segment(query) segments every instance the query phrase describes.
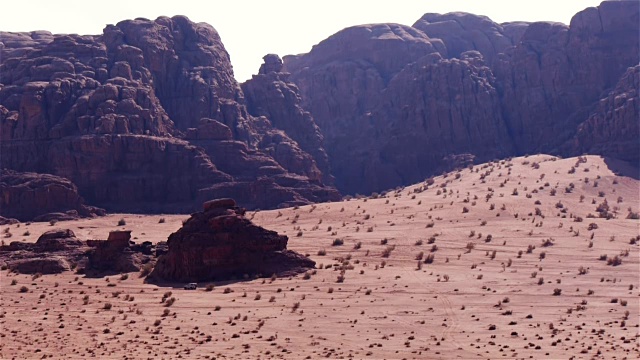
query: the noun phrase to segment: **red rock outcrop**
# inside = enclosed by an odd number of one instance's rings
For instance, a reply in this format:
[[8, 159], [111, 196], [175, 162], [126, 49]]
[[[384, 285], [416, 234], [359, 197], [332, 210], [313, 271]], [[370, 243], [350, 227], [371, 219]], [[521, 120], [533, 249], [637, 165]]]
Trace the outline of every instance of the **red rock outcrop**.
[[302, 272], [311, 267], [315, 266], [315, 262], [292, 251], [286, 250], [288, 238], [253, 224], [244, 217], [244, 210], [235, 206], [235, 202], [227, 199], [204, 203], [204, 211], [195, 213], [186, 221], [181, 229], [170, 235], [168, 242], [168, 252], [159, 258], [149, 278], [155, 281], [197, 281], [218, 280], [234, 277], [241, 278], [246, 275], [255, 276], [288, 275]]
[[131, 237], [131, 231], [111, 231], [108, 236], [107, 240], [88, 240], [87, 245], [92, 248], [86, 253], [87, 258], [85, 271], [92, 272], [131, 272], [140, 270], [144, 264], [151, 263], [155, 261], [153, 245], [149, 243], [141, 244], [136, 244], [130, 241]]
[[281, 198], [271, 197], [272, 202], [261, 202], [262, 207], [276, 207], [296, 199], [307, 203], [319, 199], [309, 199], [302, 193], [326, 191], [321, 201], [339, 198], [336, 190], [321, 183], [323, 176], [312, 157], [282, 131], [273, 127], [269, 119], [251, 116], [247, 111], [242, 90], [234, 78], [229, 58], [216, 31], [210, 25], [192, 23], [183, 15], [171, 18], [161, 17], [153, 21], [144, 19], [128, 20], [106, 27], [101, 36], [54, 35], [44, 32], [0, 34], [0, 150], [3, 154], [3, 166], [14, 170], [48, 173], [66, 177], [77, 184], [80, 194], [91, 203], [119, 211], [187, 211], [194, 209], [199, 190], [221, 184], [233, 190], [235, 183], [255, 182], [262, 176], [294, 177], [301, 189], [287, 188]]
[[70, 270], [78, 264], [82, 259], [86, 247], [84, 243], [76, 238], [74, 233], [68, 229], [54, 229], [46, 232], [40, 236], [36, 243], [11, 242], [8, 246], [0, 246], [0, 263], [4, 264], [10, 269], [19, 273], [32, 274], [40, 273], [43, 274], [50, 274], [59, 273]]
[[149, 242], [137, 244], [130, 240], [130, 231], [111, 231], [107, 240], [79, 240], [70, 229], [56, 229], [43, 233], [35, 244], [15, 241], [7, 245], [0, 246], [0, 264], [5, 265], [10, 269], [18, 272], [31, 274], [40, 273], [45, 274], [58, 273], [71, 270], [98, 275], [109, 273], [118, 273], [138, 271], [147, 264], [152, 267], [157, 257], [161, 253], [166, 244], [160, 243], [154, 245]]
[[81, 217], [90, 217], [104, 215], [104, 210], [90, 206], [86, 206], [75, 185], [68, 179], [48, 174], [22, 173], [5, 169], [0, 171], [0, 215], [17, 219], [21, 221], [41, 220], [46, 221], [54, 219], [59, 220], [69, 220]]

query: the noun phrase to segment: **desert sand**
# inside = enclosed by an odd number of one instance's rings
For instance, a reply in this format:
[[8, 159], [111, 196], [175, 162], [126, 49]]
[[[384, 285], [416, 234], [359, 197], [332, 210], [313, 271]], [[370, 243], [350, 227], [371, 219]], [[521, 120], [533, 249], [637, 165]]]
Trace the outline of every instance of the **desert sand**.
[[[93, 357], [103, 359], [341, 359], [640, 359], [639, 311], [640, 301], [639, 219], [627, 219], [628, 214], [640, 212], [639, 181], [624, 168], [596, 156], [562, 159], [540, 154], [478, 165], [380, 195], [301, 207], [246, 213], [257, 224], [289, 236], [288, 248], [306, 254], [317, 263], [316, 269], [292, 278], [241, 279], [227, 282], [201, 283], [196, 291], [182, 290], [182, 284], [159, 286], [148, 284], [137, 273], [115, 274], [92, 278], [70, 272], [58, 275], [34, 276], [0, 272], [0, 359], [67, 359]], [[55, 227], [70, 228], [80, 239], [106, 239], [109, 230], [130, 229], [135, 241], [162, 241], [179, 228], [188, 215], [149, 215], [113, 214], [106, 217], [69, 222], [20, 224], [2, 227], [3, 241], [35, 242], [40, 234]], [[606, 198], [611, 219], [598, 217]], [[123, 218], [127, 225], [116, 225]]]

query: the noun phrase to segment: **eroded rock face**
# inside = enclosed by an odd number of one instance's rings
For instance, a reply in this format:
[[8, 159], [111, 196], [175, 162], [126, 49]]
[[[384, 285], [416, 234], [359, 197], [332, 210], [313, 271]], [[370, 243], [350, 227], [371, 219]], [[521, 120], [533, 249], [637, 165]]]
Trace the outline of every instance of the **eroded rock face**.
[[[607, 121], [614, 128], [609, 135], [604, 133], [603, 121], [588, 120], [601, 98], [615, 87], [627, 69], [640, 61], [638, 25], [640, 5], [637, 1], [610, 1], [576, 14], [569, 25], [547, 22], [498, 24], [485, 17], [461, 13], [424, 15], [411, 29], [391, 24], [364, 25], [343, 30], [314, 46], [308, 54], [284, 57], [284, 71], [291, 73], [290, 79], [299, 87], [303, 106], [311, 112], [324, 137], [325, 147], [337, 188], [346, 193], [369, 193], [416, 182], [447, 167], [447, 156], [468, 154], [480, 162], [507, 156], [541, 152], [570, 156], [581, 155], [583, 151], [614, 154], [633, 149], [621, 134], [629, 129], [637, 137], [637, 126], [624, 121]], [[619, 118], [633, 115], [633, 100], [624, 103], [618, 97]], [[616, 89], [621, 96], [637, 99], [638, 94]], [[586, 145], [588, 139], [603, 143], [593, 146]]]
[[596, 153], [620, 159], [636, 164], [640, 163], [640, 142], [638, 138], [640, 131], [640, 101], [638, 92], [640, 88], [640, 64], [628, 69], [619, 81], [614, 89], [598, 101], [596, 108], [589, 116], [587, 120], [579, 126], [578, 131], [572, 145], [574, 153]]
[[455, 12], [446, 14], [426, 13], [412, 26], [424, 32], [428, 37], [442, 40], [447, 50], [448, 57], [460, 58], [462, 53], [474, 50], [480, 52], [490, 65], [496, 55], [518, 42], [523, 32], [522, 27], [526, 27], [527, 23], [519, 23], [497, 24], [487, 17], [461, 12]]
[[170, 235], [168, 242], [168, 252], [159, 258], [150, 278], [156, 281], [194, 281], [219, 280], [234, 276], [241, 278], [245, 275], [269, 276], [273, 274], [285, 275], [302, 272], [315, 265], [313, 261], [286, 249], [288, 238], [255, 225], [244, 217], [244, 210], [229, 202], [205, 202], [204, 211], [195, 213], [186, 221], [181, 229]]
[[0, 171], [0, 215], [7, 217], [14, 218], [21, 221], [29, 221], [70, 220], [82, 217], [91, 217], [105, 214], [104, 210], [90, 206], [86, 206], [75, 185], [68, 179], [48, 174], [22, 173], [5, 169]]
[[311, 163], [307, 153], [311, 156], [319, 171], [313, 174], [305, 174], [327, 184], [333, 184], [328, 157], [324, 148], [324, 138], [310, 113], [303, 108], [300, 92], [296, 85], [289, 80], [289, 74], [281, 72], [282, 68], [282, 61], [276, 54], [269, 54], [264, 57], [265, 62], [261, 67], [258, 75], [254, 75], [251, 79], [242, 84], [242, 89], [247, 101], [247, 107], [250, 114], [257, 117], [263, 116], [269, 119], [275, 128], [282, 130], [292, 139], [296, 141], [305, 153], [299, 155], [283, 146], [275, 146], [271, 152], [275, 159], [286, 158], [281, 161], [286, 163], [295, 162], [302, 164], [292, 167], [302, 169], [310, 167], [301, 163]]
[[[518, 45], [508, 49], [495, 61], [494, 72], [502, 95], [503, 113], [511, 134], [511, 138], [519, 154], [540, 152], [549, 153], [558, 152], [561, 145], [575, 135], [579, 125], [588, 118], [590, 109], [600, 98], [602, 93], [614, 87], [626, 70], [639, 62], [639, 41], [638, 24], [640, 20], [640, 4], [636, 1], [604, 1], [600, 6], [585, 9], [574, 16], [569, 26], [557, 23], [538, 22], [530, 24]], [[563, 155], [581, 155], [572, 153]]]
[[[90, 202], [118, 211], [193, 211], [199, 190], [221, 184], [233, 189], [235, 183], [254, 182], [263, 176], [295, 177], [300, 188], [314, 191], [327, 188], [321, 181], [323, 176], [312, 157], [282, 131], [273, 127], [268, 118], [251, 116], [247, 111], [242, 90], [234, 78], [228, 55], [215, 29], [208, 24], [196, 24], [181, 15], [172, 18], [161, 17], [153, 21], [143, 19], [127, 20], [106, 27], [101, 36], [54, 35], [44, 32], [20, 33], [0, 33], [0, 130], [0, 149], [3, 154], [3, 166], [15, 170], [54, 174], [66, 177], [77, 184], [80, 194]], [[310, 202], [298, 189], [289, 188], [284, 197], [260, 205], [274, 208], [295, 199]], [[336, 199], [339, 195], [335, 190], [322, 200]], [[255, 207], [255, 203], [244, 203], [248, 207]]]
[[306, 108], [310, 109], [324, 136], [331, 167], [338, 188], [347, 193], [368, 193], [422, 180], [436, 169], [446, 169], [446, 157], [453, 154], [473, 153], [479, 161], [502, 156], [513, 151], [511, 143], [503, 141], [508, 135], [501, 113], [499, 94], [491, 71], [478, 51], [467, 51], [461, 54], [459, 59], [447, 59], [440, 40], [432, 40], [423, 33], [412, 28], [388, 25], [370, 25], [343, 30], [313, 48], [310, 53], [296, 57], [285, 57], [285, 70], [292, 72], [291, 78], [300, 86]]

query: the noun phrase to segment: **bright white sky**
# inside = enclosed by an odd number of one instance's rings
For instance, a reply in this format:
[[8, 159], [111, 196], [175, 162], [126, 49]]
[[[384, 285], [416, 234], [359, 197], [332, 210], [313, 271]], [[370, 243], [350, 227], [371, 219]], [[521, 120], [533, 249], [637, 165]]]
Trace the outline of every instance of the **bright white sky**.
[[106, 24], [114, 24], [122, 20], [140, 17], [154, 19], [159, 16], [185, 15], [195, 22], [205, 22], [213, 25], [219, 33], [230, 56], [236, 77], [240, 81], [244, 81], [257, 71], [264, 55], [268, 53], [276, 53], [281, 56], [308, 52], [313, 45], [342, 29], [349, 26], [370, 23], [390, 22], [411, 25], [426, 12], [441, 13], [461, 11], [487, 16], [496, 22], [519, 21], [556, 21], [568, 24], [573, 15], [587, 7], [600, 5], [600, 0], [437, 0], [318, 0], [314, 1], [300, 0], [179, 0], [163, 1], [121, 0], [96, 1], [80, 0], [33, 0], [11, 1], [3, 0], [0, 4], [1, 20], [0, 31], [19, 31], [46, 30], [56, 33], [101, 34]]

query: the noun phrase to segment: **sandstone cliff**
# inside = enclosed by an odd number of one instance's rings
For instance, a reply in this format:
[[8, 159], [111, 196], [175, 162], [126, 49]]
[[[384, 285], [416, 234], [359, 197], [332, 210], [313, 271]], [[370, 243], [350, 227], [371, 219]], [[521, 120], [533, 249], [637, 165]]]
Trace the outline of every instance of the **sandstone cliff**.
[[633, 161], [638, 155], [630, 140], [638, 137], [637, 91], [633, 91], [633, 76], [623, 74], [639, 63], [639, 3], [635, 1], [611, 1], [577, 13], [569, 25], [547, 22], [498, 24], [485, 17], [465, 13], [425, 14], [411, 28], [393, 24], [377, 24], [352, 27], [339, 32], [313, 47], [310, 53], [284, 57], [284, 71], [291, 73], [290, 79], [299, 87], [304, 106], [310, 111], [324, 136], [329, 161], [339, 189], [348, 193], [377, 191], [414, 182], [450, 166], [451, 155], [483, 161], [505, 156], [542, 152], [563, 155], [578, 155], [589, 152], [614, 156]]
[[[108, 25], [100, 36], [54, 35], [46, 32], [16, 33], [0, 33], [0, 146], [3, 167], [24, 171], [54, 174], [68, 178], [77, 185], [80, 193], [90, 203], [119, 211], [190, 211], [201, 200], [202, 192], [216, 186], [232, 193], [259, 190], [276, 190], [265, 200], [262, 193], [250, 193], [240, 198], [242, 205], [253, 208], [338, 199], [336, 189], [322, 184], [323, 175], [312, 156], [265, 116], [253, 116], [248, 113], [242, 90], [234, 78], [228, 55], [215, 29], [209, 25], [192, 23], [184, 16], [171, 18], [125, 20], [115, 25]], [[252, 186], [259, 182], [267, 186]]]

